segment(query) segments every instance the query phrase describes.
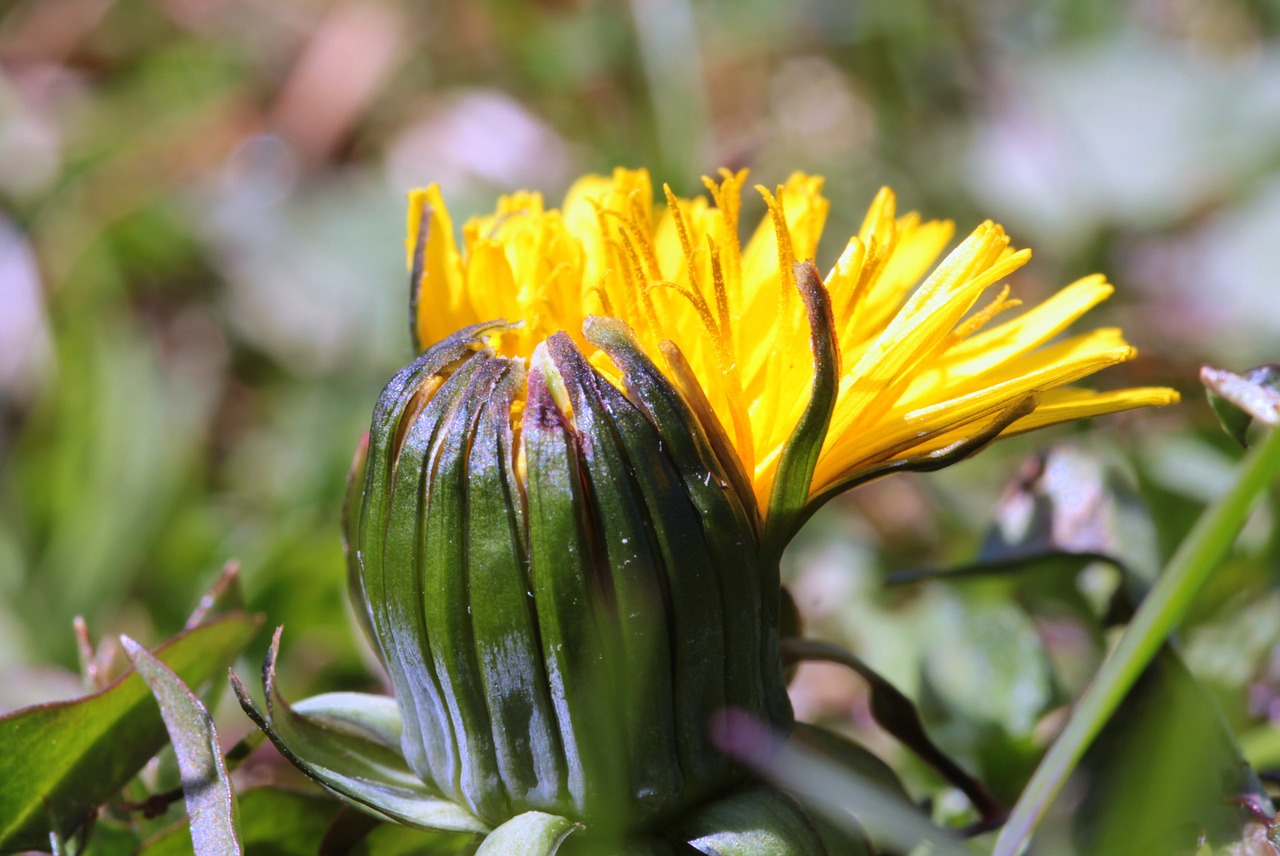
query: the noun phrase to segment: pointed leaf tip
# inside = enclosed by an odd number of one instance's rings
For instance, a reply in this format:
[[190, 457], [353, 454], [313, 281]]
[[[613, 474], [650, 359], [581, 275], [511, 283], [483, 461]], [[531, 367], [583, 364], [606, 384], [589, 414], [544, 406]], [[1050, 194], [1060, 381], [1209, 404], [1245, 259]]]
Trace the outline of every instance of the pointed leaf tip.
[[[0, 850], [47, 848], [50, 830], [60, 837], [70, 836], [102, 804], [110, 801], [165, 744], [165, 725], [145, 681], [133, 670], [95, 694], [72, 700], [30, 707], [0, 717]], [[257, 616], [234, 613], [213, 619], [158, 646], [154, 653], [188, 684], [197, 686], [223, 670], [251, 639], [259, 624]]]
[[204, 706], [177, 674], [130, 637], [122, 635], [120, 641], [132, 665], [149, 687], [158, 705], [177, 758], [195, 856], [238, 856], [241, 852], [235, 796], [222, 755], [216, 728]]

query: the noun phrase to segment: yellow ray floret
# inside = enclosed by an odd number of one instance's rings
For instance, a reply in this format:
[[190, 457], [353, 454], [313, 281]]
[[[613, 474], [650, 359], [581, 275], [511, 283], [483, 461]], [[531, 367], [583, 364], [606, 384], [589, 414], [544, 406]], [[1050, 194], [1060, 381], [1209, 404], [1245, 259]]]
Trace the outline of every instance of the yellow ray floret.
[[[496, 336], [494, 345], [507, 356], [530, 356], [539, 342], [563, 329], [606, 375], [617, 376], [609, 360], [581, 337], [588, 315], [608, 315], [627, 321], [654, 362], [663, 365], [661, 342], [672, 341], [684, 355], [750, 476], [762, 510], [766, 506], [780, 455], [805, 409], [813, 373], [809, 325], [794, 282], [793, 263], [815, 257], [828, 209], [820, 177], [796, 174], [776, 188], [756, 187], [768, 211], [744, 246], [739, 221], [747, 173], [722, 170], [718, 180], [704, 179], [711, 198], [680, 199], [664, 187], [665, 204], [657, 205], [647, 171], [618, 169], [610, 176], [585, 176], [571, 188], [561, 209], [547, 209], [538, 193], [522, 192], [501, 199], [495, 212], [464, 224], [461, 247], [437, 186], [410, 194], [408, 251], [418, 266], [416, 336], [425, 347], [467, 325], [501, 318], [523, 324]], [[1103, 329], [1063, 339], [1065, 329], [1113, 291], [1101, 276], [1085, 277], [1040, 305], [1020, 313], [1004, 279], [1028, 260], [1029, 250], [1014, 251], [1002, 227], [985, 222], [938, 262], [953, 233], [952, 224], [896, 214], [893, 192], [883, 189], [826, 277], [840, 358], [839, 393], [810, 491], [815, 496], [880, 464], [945, 448], [1033, 393], [1036, 407], [1002, 430], [1011, 434], [1075, 419], [1178, 400], [1172, 389], [1146, 388], [1097, 393], [1069, 384], [1135, 355], [1118, 330]]]

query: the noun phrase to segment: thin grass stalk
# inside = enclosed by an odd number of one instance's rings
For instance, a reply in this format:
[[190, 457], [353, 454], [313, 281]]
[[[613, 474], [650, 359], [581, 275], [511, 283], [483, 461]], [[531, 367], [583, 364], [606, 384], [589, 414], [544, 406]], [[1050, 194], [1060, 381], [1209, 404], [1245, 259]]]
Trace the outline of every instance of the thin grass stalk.
[[992, 856], [1015, 856], [1022, 851], [1037, 825], [1083, 755], [1163, 643], [1185, 615], [1189, 605], [1230, 549], [1259, 499], [1280, 473], [1280, 430], [1273, 430], [1246, 457], [1230, 490], [1203, 513], [1137, 611], [1134, 618], [1076, 706], [1063, 731], [1043, 758], [997, 839]]

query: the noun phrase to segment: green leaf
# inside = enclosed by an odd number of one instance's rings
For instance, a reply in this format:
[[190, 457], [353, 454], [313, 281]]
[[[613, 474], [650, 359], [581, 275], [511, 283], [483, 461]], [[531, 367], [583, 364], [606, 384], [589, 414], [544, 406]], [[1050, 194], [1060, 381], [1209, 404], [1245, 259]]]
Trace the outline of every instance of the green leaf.
[[197, 856], [229, 856], [241, 854], [236, 815], [236, 800], [222, 756], [215, 725], [201, 702], [173, 671], [129, 637], [121, 636], [121, 643], [131, 663], [148, 685], [157, 702], [177, 758], [193, 844]]
[[793, 662], [812, 661], [829, 662], [847, 666], [868, 683], [871, 713], [877, 723], [947, 780], [963, 791], [978, 812], [988, 819], [1003, 816], [1004, 810], [981, 782], [969, 774], [939, 748], [929, 736], [913, 701], [854, 654], [832, 644], [812, 639], [789, 639], [782, 642], [783, 661]]
[[554, 856], [566, 838], [578, 828], [573, 822], [561, 816], [535, 811], [530, 811], [519, 815], [504, 823], [489, 834], [476, 852], [476, 856]]
[[379, 824], [347, 849], [339, 851], [320, 851], [321, 856], [470, 856], [475, 853], [481, 839], [475, 835], [446, 832], [428, 832], [390, 824]]
[[794, 277], [807, 311], [814, 365], [814, 374], [806, 407], [783, 451], [778, 465], [766, 519], [763, 547], [767, 559], [775, 561], [805, 519], [814, 470], [829, 427], [838, 390], [840, 356], [835, 334], [829, 295], [813, 262], [797, 262], [794, 268]]
[[[142, 678], [131, 671], [103, 691], [80, 699], [28, 708], [0, 718], [0, 850], [38, 849], [47, 846], [50, 829], [67, 835], [92, 813], [95, 807], [112, 799], [167, 742], [162, 718]], [[223, 672], [250, 640], [260, 623], [256, 616], [232, 614], [175, 636], [155, 650], [155, 655], [189, 685], [196, 686]]]
[[[274, 788], [255, 788], [238, 794], [240, 832], [246, 856], [314, 856], [319, 850], [326, 833], [341, 805], [327, 797], [312, 796]], [[194, 850], [184, 822], [173, 827], [147, 841], [134, 856], [190, 856]], [[97, 831], [94, 832], [94, 853], [97, 847]]]
[[1069, 721], [1036, 770], [996, 841], [995, 856], [1014, 856], [1023, 849], [1039, 821], [1087, 749], [1189, 608], [1190, 604], [1231, 547], [1257, 502], [1280, 474], [1280, 430], [1275, 430], [1245, 459], [1229, 492], [1203, 513], [1137, 611], [1134, 618], [1073, 711]]
[[1207, 396], [1224, 430], [1243, 447], [1247, 447], [1247, 432], [1254, 419], [1273, 427], [1280, 425], [1280, 364], [1267, 364], [1250, 369], [1242, 375], [1205, 365], [1201, 368], [1200, 378], [1206, 389]]
[[247, 856], [310, 856], [318, 852], [323, 836], [339, 807], [332, 799], [301, 794], [274, 788], [256, 788], [239, 794], [241, 832]]
[[[825, 856], [827, 850], [820, 836], [801, 808], [790, 799], [771, 787], [757, 786], [716, 800], [676, 823], [677, 832], [698, 852], [715, 856]], [[851, 856], [843, 853], [836, 856]]]
[[987, 531], [977, 559], [968, 565], [938, 571], [912, 570], [895, 572], [890, 579], [894, 585], [931, 578], [950, 580], [1016, 574], [1030, 570], [1068, 575], [1094, 562], [1105, 562], [1122, 569], [1136, 596], [1158, 575], [1160, 561], [1156, 534], [1149, 513], [1123, 469], [1103, 455], [1073, 446], [1056, 446], [1025, 461], [1004, 492], [995, 509], [993, 525]]
[[812, 724], [797, 722], [789, 738], [793, 745], [810, 750], [842, 766], [848, 770], [879, 786], [884, 793], [897, 796], [907, 808], [915, 806], [894, 769], [865, 747], [840, 734]]
[[441, 797], [411, 773], [399, 751], [399, 716], [392, 711], [393, 701], [380, 697], [346, 693], [317, 696], [292, 707], [279, 692], [274, 678], [281, 630], [277, 630], [263, 668], [266, 714], [258, 709], [237, 677], [232, 675], [233, 686], [244, 710], [270, 738], [284, 757], [331, 793], [376, 816], [422, 829], [484, 833], [488, 827], [461, 807]]
[[[135, 856], [142, 843], [138, 834], [132, 825], [121, 821], [100, 818], [94, 823], [89, 841], [88, 852], [94, 856]], [[186, 843], [188, 853], [190, 853], [189, 837]]]
[[930, 626], [922, 631], [931, 642], [922, 665], [930, 687], [939, 700], [939, 705], [954, 716], [987, 727], [993, 727], [1016, 738], [1027, 739], [1051, 700], [1051, 676], [1040, 636], [1027, 613], [1019, 605], [1001, 597], [972, 597], [962, 600], [953, 593], [940, 593]]
[[214, 617], [230, 612], [243, 611], [246, 605], [240, 581], [240, 563], [234, 559], [226, 562], [218, 578], [201, 599], [186, 622], [185, 628], [190, 629], [209, 622]]
[[798, 799], [805, 808], [856, 836], [864, 826], [875, 840], [905, 852], [913, 852], [917, 846], [927, 843], [932, 856], [964, 856], [969, 852], [948, 832], [932, 824], [913, 806], [904, 806], [900, 797], [853, 770], [797, 742], [786, 742], [750, 717], [739, 712], [727, 712], [717, 726], [717, 740], [725, 751], [768, 781]]
[[[1260, 782], [1243, 758], [1213, 694], [1192, 675], [1173, 646], [1163, 646], [1085, 755], [1072, 781], [1071, 796], [1055, 805], [1043, 833], [1045, 841], [1070, 840], [1078, 853], [1189, 853], [1198, 839], [1220, 849], [1239, 842], [1251, 817], [1247, 804], [1270, 816], [1274, 810]], [[1242, 849], [1228, 852], [1272, 852]], [[1053, 829], [1060, 821], [1066, 828]]]

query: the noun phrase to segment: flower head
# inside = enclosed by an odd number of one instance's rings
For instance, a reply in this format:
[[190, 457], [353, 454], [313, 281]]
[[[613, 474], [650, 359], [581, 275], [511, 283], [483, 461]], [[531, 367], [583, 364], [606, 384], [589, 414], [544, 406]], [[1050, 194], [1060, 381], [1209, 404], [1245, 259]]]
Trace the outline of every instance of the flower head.
[[1071, 384], [1134, 353], [1115, 329], [1054, 340], [1112, 289], [1099, 277], [1084, 278], [1037, 308], [997, 324], [996, 317], [1018, 305], [1001, 281], [1026, 260], [997, 225], [985, 223], [939, 262], [951, 225], [895, 214], [893, 194], [883, 190], [825, 278], [812, 263], [827, 210], [819, 178], [797, 175], [763, 196], [768, 214], [744, 246], [738, 238], [745, 171], [706, 181], [711, 197], [655, 204], [647, 172], [621, 170], [577, 182], [559, 211], [531, 192], [505, 197], [495, 213], [466, 223], [461, 248], [437, 188], [414, 192], [409, 217], [413, 331], [421, 354], [383, 388], [353, 471], [345, 522], [349, 577], [357, 614], [387, 670], [396, 700], [336, 697], [290, 711], [265, 668], [268, 709], [262, 714], [242, 692], [241, 702], [294, 762], [335, 793], [381, 816], [412, 825], [521, 837], [524, 821], [582, 835], [655, 834], [687, 840], [737, 823], [744, 799], [755, 822], [813, 836], [797, 809], [773, 791], [742, 790], [743, 773], [713, 745], [708, 724], [730, 708], [782, 733], [794, 726], [782, 669], [781, 550], [811, 510], [837, 491], [896, 469], [935, 468], [975, 451], [997, 437], [1069, 419], [1175, 400], [1165, 388], [1094, 393]]
[[[828, 208], [820, 177], [796, 174], [773, 190], [758, 186], [768, 212], [744, 246], [738, 237], [746, 170], [704, 180], [711, 198], [680, 199], [665, 187], [666, 205], [655, 206], [648, 172], [617, 169], [611, 177], [587, 176], [572, 186], [561, 209], [547, 209], [539, 193], [524, 192], [501, 198], [495, 213], [468, 221], [459, 247], [444, 201], [434, 186], [411, 194], [408, 247], [415, 265], [415, 336], [424, 347], [471, 323], [501, 318], [521, 324], [494, 336], [494, 345], [505, 355], [530, 357], [538, 343], [559, 330], [574, 338], [599, 370], [616, 379], [618, 370], [581, 332], [590, 315], [616, 316], [630, 325], [643, 349], [686, 386], [695, 380], [736, 451], [762, 512], [768, 508], [782, 454], [805, 413], [815, 369], [810, 350], [815, 333], [797, 288], [795, 262], [815, 257]], [[1113, 292], [1101, 275], [1083, 277], [1041, 305], [1003, 321], [1020, 303], [1002, 281], [1026, 262], [1031, 252], [1013, 249], [1002, 227], [986, 221], [938, 262], [954, 231], [950, 222], [925, 221], [917, 214], [896, 215], [894, 193], [884, 188], [873, 202], [860, 228], [823, 279], [837, 359], [834, 402], [808, 490], [813, 499], [832, 493], [878, 467], [928, 455], [984, 431], [1011, 434], [1083, 417], [1176, 401], [1176, 393], [1160, 387], [1097, 393], [1073, 384], [1087, 376], [1136, 354], [1117, 329], [1106, 328], [1056, 340], [1074, 321]]]

